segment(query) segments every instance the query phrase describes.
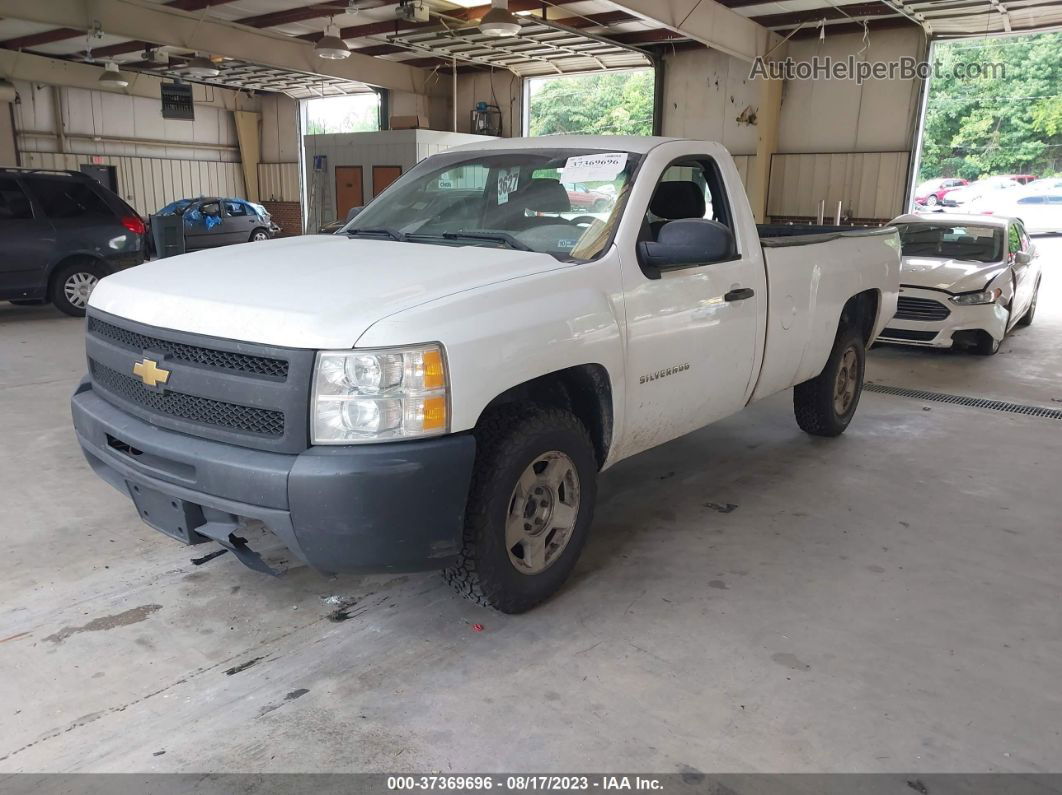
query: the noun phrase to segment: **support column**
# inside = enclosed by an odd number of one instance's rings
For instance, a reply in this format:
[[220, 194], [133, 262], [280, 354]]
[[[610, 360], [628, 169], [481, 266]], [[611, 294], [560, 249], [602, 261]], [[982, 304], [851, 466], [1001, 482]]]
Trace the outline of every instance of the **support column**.
[[756, 156], [748, 176], [747, 194], [757, 223], [764, 223], [767, 216], [767, 204], [770, 176], [771, 157], [777, 151], [783, 80], [758, 79], [759, 87], [759, 107], [757, 111], [757, 125], [758, 135]]
[[241, 159], [241, 164], [245, 181], [246, 198], [257, 203], [260, 199], [258, 175], [258, 168], [261, 157], [260, 132], [261, 117], [259, 112], [243, 111], [233, 111], [234, 116]]

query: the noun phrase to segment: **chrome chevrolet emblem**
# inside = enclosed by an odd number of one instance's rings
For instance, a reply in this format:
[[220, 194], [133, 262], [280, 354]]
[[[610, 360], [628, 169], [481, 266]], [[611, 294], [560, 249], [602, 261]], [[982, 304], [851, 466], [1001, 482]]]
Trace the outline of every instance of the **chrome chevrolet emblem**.
[[139, 377], [146, 386], [153, 387], [167, 382], [170, 375], [170, 371], [158, 367], [158, 363], [148, 358], [146, 358], [141, 361], [134, 363], [132, 370], [133, 374]]

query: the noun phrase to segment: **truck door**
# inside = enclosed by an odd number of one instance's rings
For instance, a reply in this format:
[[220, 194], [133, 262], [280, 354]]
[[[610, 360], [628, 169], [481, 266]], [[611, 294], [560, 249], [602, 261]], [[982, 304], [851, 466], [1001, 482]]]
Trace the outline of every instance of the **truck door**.
[[[656, 271], [638, 264], [623, 269], [628, 340], [626, 433], [631, 452], [657, 445], [740, 410], [747, 402], [762, 340], [759, 333], [761, 307], [766, 300], [766, 282], [758, 239], [740, 240], [734, 205], [728, 198], [719, 166], [710, 156], [696, 156], [673, 162], [664, 170], [645, 211], [640, 240], [657, 240], [664, 226], [675, 219], [704, 218], [724, 224], [738, 237], [735, 252], [723, 259]], [[626, 212], [641, 212], [633, 204]]]

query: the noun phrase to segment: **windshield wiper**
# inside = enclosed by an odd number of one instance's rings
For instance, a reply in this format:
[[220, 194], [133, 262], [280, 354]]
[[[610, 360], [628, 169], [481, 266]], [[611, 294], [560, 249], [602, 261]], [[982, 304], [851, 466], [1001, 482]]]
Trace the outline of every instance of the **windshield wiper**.
[[506, 232], [443, 232], [442, 237], [449, 240], [458, 240], [462, 239], [479, 240], [491, 242], [502, 243], [514, 249], [524, 251], [534, 251], [531, 247], [516, 238], [512, 235]]
[[387, 228], [382, 227], [378, 228], [358, 228], [349, 230], [345, 233], [348, 235], [383, 235], [395, 241], [401, 242], [405, 240], [404, 236], [400, 232]]

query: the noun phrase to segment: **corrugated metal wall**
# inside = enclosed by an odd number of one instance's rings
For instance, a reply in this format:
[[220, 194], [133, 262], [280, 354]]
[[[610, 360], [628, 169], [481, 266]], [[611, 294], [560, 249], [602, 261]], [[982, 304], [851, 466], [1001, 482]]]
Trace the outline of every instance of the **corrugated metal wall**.
[[840, 200], [843, 215], [848, 218], [889, 220], [903, 210], [910, 152], [887, 152], [800, 154], [775, 154], [772, 158], [768, 204], [768, 215], [775, 217], [817, 217], [820, 200], [826, 200], [825, 216], [832, 219]]
[[298, 163], [260, 163], [258, 167], [259, 190], [261, 201], [300, 201], [299, 176]]
[[[205, 195], [242, 197], [244, 193], [244, 181], [240, 164], [231, 163], [101, 155], [96, 157], [96, 164], [117, 166], [119, 194], [141, 214], [149, 215], [175, 199]], [[23, 152], [23, 166], [52, 169], [78, 170], [82, 163], [91, 163], [93, 156], [42, 152]]]

